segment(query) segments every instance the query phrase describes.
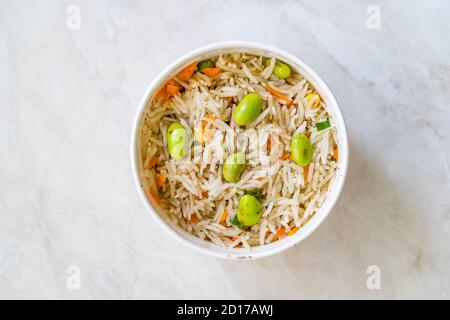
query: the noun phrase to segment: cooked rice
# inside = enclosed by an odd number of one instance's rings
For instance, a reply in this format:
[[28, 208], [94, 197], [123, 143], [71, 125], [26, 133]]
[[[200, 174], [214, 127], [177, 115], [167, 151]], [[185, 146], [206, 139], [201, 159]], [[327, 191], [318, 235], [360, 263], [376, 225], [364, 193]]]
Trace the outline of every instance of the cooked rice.
[[[306, 95], [319, 92], [301, 75], [295, 72], [287, 80], [281, 80], [272, 75], [275, 59], [266, 67], [266, 57], [240, 53], [221, 55], [213, 58], [222, 71], [218, 77], [211, 78], [197, 71], [186, 83], [174, 77], [174, 80], [185, 89], [168, 100], [154, 98], [145, 109], [140, 131], [139, 145], [143, 188], [160, 196], [160, 211], [180, 227], [193, 235], [224, 248], [260, 246], [282, 239], [307, 223], [325, 201], [327, 192], [336, 177], [337, 162], [333, 157], [333, 150], [337, 147], [335, 126], [323, 100], [317, 107], [313, 107], [315, 100], [308, 101]], [[236, 215], [239, 199], [245, 191], [256, 187], [262, 191], [263, 214], [259, 222], [247, 230], [241, 230], [229, 222]], [[175, 121], [180, 122], [187, 130], [191, 139], [191, 155], [179, 161], [170, 158], [167, 148], [166, 129]], [[257, 92], [263, 100], [263, 110], [257, 120], [245, 127], [235, 126], [232, 116], [237, 103], [249, 92]], [[290, 153], [290, 140], [300, 132], [309, 135], [313, 148], [313, 158], [306, 176], [304, 169], [290, 160], [280, 160], [284, 153]], [[247, 166], [238, 183], [228, 183], [222, 179], [221, 166], [226, 157], [237, 151], [246, 152]], [[274, 97], [265, 89], [268, 85], [289, 97], [293, 102], [294, 106], [287, 106], [285, 102]], [[211, 138], [202, 145], [194, 137], [196, 131], [201, 130], [202, 119], [205, 124], [204, 135]], [[315, 123], [328, 119], [332, 126], [317, 133]], [[156, 188], [155, 179], [161, 174], [168, 177], [162, 188]], [[273, 144], [270, 153], [266, 152], [269, 138]], [[157, 157], [157, 165], [150, 168], [153, 156]], [[225, 210], [228, 214], [224, 222], [220, 221]], [[227, 97], [233, 97], [232, 103], [228, 104]], [[207, 116], [214, 115], [215, 119]]]

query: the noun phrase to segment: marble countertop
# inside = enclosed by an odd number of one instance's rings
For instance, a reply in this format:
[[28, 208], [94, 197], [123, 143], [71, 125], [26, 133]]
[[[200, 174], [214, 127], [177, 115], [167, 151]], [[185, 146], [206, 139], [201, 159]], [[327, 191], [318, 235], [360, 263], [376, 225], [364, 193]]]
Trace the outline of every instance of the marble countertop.
[[[448, 1], [287, 1], [101, 1], [97, 0], [47, 1], [1, 1], [0, 11], [0, 298], [259, 298], [450, 298], [450, 129], [450, 26]], [[316, 70], [334, 91], [346, 118], [351, 147], [348, 179], [341, 198], [328, 219], [304, 242], [278, 255], [254, 261], [224, 261], [204, 256], [185, 247], [167, 235], [146, 212], [133, 183], [129, 160], [129, 139], [133, 119], [142, 95], [153, 77], [174, 59], [197, 47], [222, 40], [245, 40], [261, 42], [282, 48], [298, 56]], [[379, 287], [370, 285], [372, 276], [379, 276]]]

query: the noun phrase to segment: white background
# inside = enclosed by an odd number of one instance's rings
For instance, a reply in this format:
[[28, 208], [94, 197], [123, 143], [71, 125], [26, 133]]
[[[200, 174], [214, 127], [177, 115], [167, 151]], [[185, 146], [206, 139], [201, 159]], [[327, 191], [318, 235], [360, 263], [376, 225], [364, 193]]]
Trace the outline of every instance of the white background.
[[[450, 298], [450, 165], [450, 108], [450, 3], [444, 0], [422, 1], [135, 1], [1, 1], [0, 9], [0, 298], [397, 298]], [[346, 119], [351, 147], [348, 179], [342, 196], [333, 212], [314, 234], [299, 245], [279, 255], [256, 261], [223, 261], [201, 255], [184, 247], [164, 233], [145, 211], [133, 184], [129, 161], [129, 139], [133, 117], [146, 87], [155, 75], [176, 58], [197, 47], [221, 40], [246, 40], [266, 43], [292, 52], [317, 71], [335, 93]], [[381, 290], [369, 290], [366, 286], [368, 265], [378, 265], [381, 270]], [[367, 9], [373, 3], [381, 8], [381, 30], [367, 29]], [[70, 291], [66, 284], [70, 264], [80, 266], [82, 288]], [[67, 29], [67, 8], [73, 4], [81, 9], [81, 29]]]

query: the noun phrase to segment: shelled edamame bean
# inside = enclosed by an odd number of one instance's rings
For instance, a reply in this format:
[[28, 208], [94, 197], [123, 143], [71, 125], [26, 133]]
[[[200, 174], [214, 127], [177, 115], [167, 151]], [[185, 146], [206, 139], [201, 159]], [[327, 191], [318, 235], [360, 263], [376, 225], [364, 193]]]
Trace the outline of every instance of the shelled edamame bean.
[[253, 225], [257, 223], [260, 219], [262, 214], [262, 206], [257, 198], [249, 194], [244, 194], [240, 199], [238, 208], [237, 217], [239, 221], [244, 227], [248, 227]]
[[245, 168], [246, 163], [245, 160], [245, 154], [241, 152], [239, 152], [231, 155], [227, 158], [223, 166], [222, 170], [222, 174], [225, 180], [232, 183], [239, 181], [241, 175]]
[[[272, 73], [277, 77], [280, 79], [285, 79], [291, 76], [291, 71], [290, 67], [286, 64], [278, 60], [276, 60], [274, 68]], [[271, 62], [271, 59], [267, 59], [266, 64], [266, 66], [269, 66]]]
[[312, 159], [312, 153], [313, 153], [311, 144], [308, 138], [304, 134], [300, 134], [296, 136], [291, 140], [291, 152], [292, 160], [299, 165], [303, 167], [308, 166]]
[[167, 131], [167, 143], [168, 151], [171, 157], [177, 160], [181, 159], [187, 154], [188, 142], [188, 134], [184, 126], [176, 122], [177, 123], [172, 123], [169, 127]]
[[236, 108], [234, 112], [234, 120], [237, 125], [242, 126], [247, 125], [251, 123], [256, 120], [261, 113], [262, 109], [262, 101], [259, 95], [255, 93], [250, 93], [243, 98], [240, 102]]

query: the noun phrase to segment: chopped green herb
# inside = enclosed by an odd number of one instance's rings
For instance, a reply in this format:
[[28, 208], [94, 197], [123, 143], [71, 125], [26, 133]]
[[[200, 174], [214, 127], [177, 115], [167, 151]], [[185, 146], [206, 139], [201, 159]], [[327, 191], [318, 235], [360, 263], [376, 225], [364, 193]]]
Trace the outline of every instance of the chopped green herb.
[[235, 225], [239, 228], [241, 229], [245, 229], [245, 226], [241, 224], [241, 223], [238, 219], [237, 215], [235, 215], [230, 221], [231, 224]]
[[197, 66], [200, 72], [201, 72], [206, 68], [214, 68], [215, 66], [214, 62], [210, 59], [206, 59], [208, 60], [204, 60], [198, 63]]
[[316, 127], [318, 131], [324, 130], [325, 129], [331, 126], [329, 121], [327, 120], [325, 121], [324, 121], [316, 123]]
[[261, 191], [259, 189], [255, 188], [254, 189], [248, 190], [244, 193], [247, 194], [251, 195], [258, 199], [260, 199], [262, 195]]

